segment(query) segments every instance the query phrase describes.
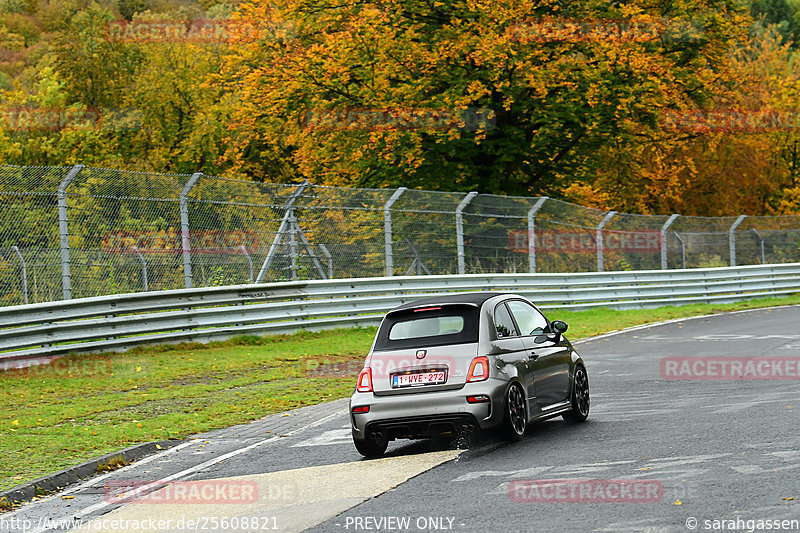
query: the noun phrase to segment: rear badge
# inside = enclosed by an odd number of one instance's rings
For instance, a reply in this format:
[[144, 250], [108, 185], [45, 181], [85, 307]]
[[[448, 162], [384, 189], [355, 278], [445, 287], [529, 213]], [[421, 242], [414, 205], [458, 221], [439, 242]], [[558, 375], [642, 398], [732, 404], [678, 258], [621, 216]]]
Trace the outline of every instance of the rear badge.
[[416, 358], [418, 359], [422, 359], [426, 357], [427, 353], [427, 351], [425, 350], [417, 350], [416, 354]]

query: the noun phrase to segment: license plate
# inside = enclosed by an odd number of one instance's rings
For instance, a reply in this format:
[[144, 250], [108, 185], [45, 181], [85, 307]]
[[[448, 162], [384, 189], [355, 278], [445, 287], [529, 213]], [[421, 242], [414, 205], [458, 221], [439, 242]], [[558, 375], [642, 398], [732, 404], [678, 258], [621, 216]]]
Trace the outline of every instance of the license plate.
[[447, 379], [445, 371], [429, 371], [427, 372], [419, 372], [407, 374], [397, 374], [392, 376], [392, 387], [394, 388], [420, 386], [427, 385], [440, 384], [445, 383]]

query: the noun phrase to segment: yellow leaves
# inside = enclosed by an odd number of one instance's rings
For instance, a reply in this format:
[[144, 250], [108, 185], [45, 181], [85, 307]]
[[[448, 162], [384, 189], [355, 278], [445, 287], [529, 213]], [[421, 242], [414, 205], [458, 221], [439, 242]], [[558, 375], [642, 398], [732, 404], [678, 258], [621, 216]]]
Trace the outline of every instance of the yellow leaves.
[[474, 80], [468, 85], [467, 90], [467, 94], [471, 99], [477, 100], [483, 97], [491, 94], [491, 92], [482, 82], [478, 80]]

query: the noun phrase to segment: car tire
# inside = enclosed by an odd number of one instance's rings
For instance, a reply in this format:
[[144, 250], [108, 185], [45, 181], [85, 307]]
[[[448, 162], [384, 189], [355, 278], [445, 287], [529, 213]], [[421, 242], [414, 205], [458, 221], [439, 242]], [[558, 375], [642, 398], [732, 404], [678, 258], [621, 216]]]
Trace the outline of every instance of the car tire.
[[571, 397], [571, 410], [563, 414], [562, 417], [567, 423], [577, 423], [584, 422], [588, 417], [590, 406], [590, 400], [588, 376], [584, 367], [580, 365], [575, 368]]
[[386, 450], [388, 445], [388, 440], [385, 435], [380, 439], [374, 439], [358, 440], [354, 439], [353, 442], [358, 452], [363, 456], [367, 458], [378, 458], [382, 456]]
[[515, 442], [519, 441], [523, 438], [527, 425], [527, 412], [524, 394], [520, 386], [516, 384], [512, 384], [508, 389], [506, 393], [504, 405], [504, 415], [503, 430], [505, 438], [511, 442]]

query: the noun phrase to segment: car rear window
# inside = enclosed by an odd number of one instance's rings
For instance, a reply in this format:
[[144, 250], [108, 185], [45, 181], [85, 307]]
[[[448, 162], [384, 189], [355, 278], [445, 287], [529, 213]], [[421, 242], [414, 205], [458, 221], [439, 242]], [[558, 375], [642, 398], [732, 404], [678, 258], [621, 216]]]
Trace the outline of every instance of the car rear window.
[[477, 342], [478, 332], [478, 308], [470, 305], [447, 305], [445, 306], [432, 306], [427, 308], [406, 310], [390, 313], [383, 322], [376, 341], [376, 350], [386, 350], [456, 344], [461, 344]]
[[450, 335], [462, 333], [464, 325], [464, 318], [461, 316], [445, 316], [441, 317], [421, 318], [403, 321], [395, 323], [391, 328], [389, 332], [389, 340], [398, 340], [436, 336], [443, 335]]

